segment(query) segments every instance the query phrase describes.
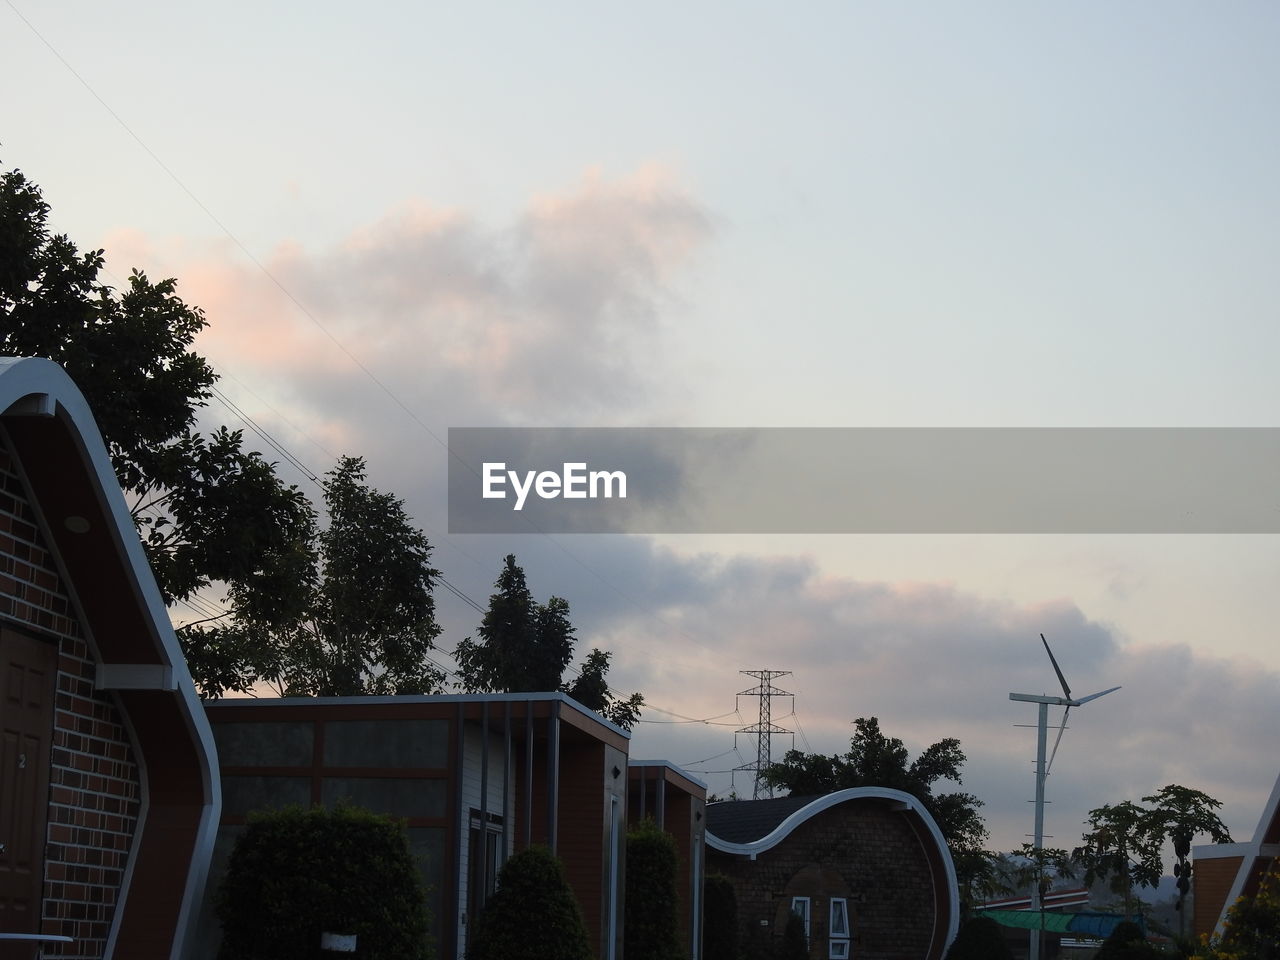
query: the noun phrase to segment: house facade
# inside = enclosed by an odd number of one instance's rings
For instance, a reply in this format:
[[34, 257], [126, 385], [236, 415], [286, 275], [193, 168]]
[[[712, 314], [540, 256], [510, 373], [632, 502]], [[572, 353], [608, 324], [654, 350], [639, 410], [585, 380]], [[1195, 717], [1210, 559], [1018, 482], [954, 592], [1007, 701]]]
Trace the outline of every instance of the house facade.
[[742, 943], [748, 953], [774, 949], [792, 913], [801, 915], [812, 960], [941, 960], [959, 925], [958, 888], [952, 859], [935, 821], [914, 796], [888, 788], [854, 788], [814, 797], [795, 797], [714, 803], [707, 806], [707, 871], [725, 874], [735, 886]]
[[33, 938], [42, 937], [45, 958], [179, 958], [191, 919], [200, 902], [218, 818], [219, 792], [210, 731], [92, 415], [79, 391], [58, 365], [39, 359], [0, 359], [0, 912], [0, 949], [30, 957]]
[[[621, 957], [628, 734], [561, 693], [286, 699], [226, 699], [206, 704], [218, 749], [224, 804], [210, 886], [215, 887], [250, 810], [290, 805], [329, 805], [345, 801], [404, 820], [429, 893], [440, 958], [464, 957], [471, 923], [495, 888], [496, 875], [511, 854], [534, 844], [545, 846], [560, 858], [583, 912], [590, 940], [601, 960]], [[215, 957], [221, 931], [207, 902], [192, 960]]]

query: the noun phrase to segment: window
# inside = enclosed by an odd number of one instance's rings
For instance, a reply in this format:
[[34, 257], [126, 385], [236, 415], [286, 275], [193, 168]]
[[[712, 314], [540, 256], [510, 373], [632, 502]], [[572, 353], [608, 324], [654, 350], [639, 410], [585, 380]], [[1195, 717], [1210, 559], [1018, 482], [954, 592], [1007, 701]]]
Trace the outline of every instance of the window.
[[850, 955], [850, 932], [847, 902], [846, 898], [832, 898], [830, 902], [829, 929], [829, 946], [828, 957], [832, 960], [847, 960]]
[[487, 824], [482, 827], [479, 811], [473, 808], [471, 812], [468, 855], [469, 865], [468, 897], [470, 914], [472, 918], [479, 914], [490, 896], [495, 892], [497, 875], [502, 863], [500, 852], [503, 823], [502, 816], [491, 813], [487, 815]]
[[810, 934], [810, 898], [806, 897], [793, 897], [791, 911], [802, 919], [804, 927], [806, 942], [808, 941]]

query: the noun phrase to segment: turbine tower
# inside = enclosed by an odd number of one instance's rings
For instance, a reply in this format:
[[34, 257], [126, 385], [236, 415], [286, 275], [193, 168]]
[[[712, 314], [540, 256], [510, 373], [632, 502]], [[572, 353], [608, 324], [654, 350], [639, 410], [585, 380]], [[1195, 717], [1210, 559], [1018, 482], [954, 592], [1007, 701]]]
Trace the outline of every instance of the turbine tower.
[[[1041, 638], [1063, 691], [1063, 697], [1014, 693], [1009, 694], [1010, 700], [1037, 703], [1038, 707], [1035, 813], [1033, 849], [1037, 851], [1043, 849], [1044, 823], [1045, 783], [1050, 765], [1060, 743], [1070, 709], [1096, 699], [1121, 688], [1117, 686], [1079, 699], [1073, 699], [1067, 682], [1043, 634]], [[1051, 704], [1065, 707], [1053, 753], [1046, 764], [1048, 709]], [[1030, 936], [1030, 947], [1029, 960], [1039, 960], [1040, 950], [1040, 931], [1032, 930]], [[1032, 910], [1042, 910], [1040, 883], [1036, 883], [1032, 896]]]

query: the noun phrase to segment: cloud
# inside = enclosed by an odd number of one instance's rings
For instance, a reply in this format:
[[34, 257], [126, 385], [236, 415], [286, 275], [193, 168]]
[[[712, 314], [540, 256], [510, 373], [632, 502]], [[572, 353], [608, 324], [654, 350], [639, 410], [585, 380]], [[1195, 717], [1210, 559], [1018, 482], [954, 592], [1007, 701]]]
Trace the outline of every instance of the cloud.
[[[330, 249], [313, 251], [297, 240], [282, 244], [263, 262], [267, 272], [244, 260], [227, 240], [199, 253], [188, 248], [164, 251], [164, 271], [180, 277], [183, 296], [204, 308], [211, 322], [198, 346], [215, 360], [255, 381], [280, 381], [310, 416], [344, 424], [336, 435], [377, 435], [376, 421], [390, 419], [403, 428], [397, 400], [434, 428], [452, 425], [599, 424], [603, 419], [633, 416], [659, 388], [659, 367], [670, 377], [673, 363], [661, 348], [667, 312], [679, 308], [678, 284], [712, 236], [711, 218], [667, 170], [651, 166], [615, 179], [591, 170], [569, 189], [539, 195], [505, 225], [487, 225], [466, 212], [407, 202]], [[123, 233], [109, 240], [114, 260], [154, 262], [160, 251]], [[367, 369], [395, 399], [373, 384]]]
[[[1036, 708], [1007, 698], [1010, 692], [1059, 694], [1059, 684], [1038, 640], [1040, 631], [1049, 636], [1074, 695], [1083, 696], [1119, 684], [1123, 689], [1073, 711], [1051, 772], [1049, 824], [1057, 845], [1074, 846], [1090, 808], [1139, 798], [1173, 782], [1201, 789], [1225, 802], [1224, 816], [1237, 835], [1250, 836], [1277, 770], [1257, 763], [1256, 748], [1280, 722], [1279, 676], [1256, 665], [1217, 659], [1186, 646], [1133, 646], [1066, 599], [1023, 604], [995, 601], [940, 583], [877, 583], [827, 576], [815, 563], [799, 557], [691, 557], [643, 539], [582, 538], [574, 547], [584, 563], [608, 582], [627, 584], [637, 603], [612, 595], [580, 578], [579, 593], [596, 599], [574, 612], [584, 640], [613, 649], [618, 686], [644, 691], [654, 705], [696, 719], [731, 713], [727, 726], [679, 723], [640, 724], [633, 753], [685, 763], [734, 749], [733, 729], [757, 722], [759, 700], [738, 694], [757, 683], [739, 670], [792, 670], [774, 682], [796, 698], [775, 697], [772, 720], [796, 733], [796, 746], [816, 752], [844, 753], [855, 717], [878, 716], [886, 732], [907, 742], [915, 753], [943, 737], [958, 736], [969, 758], [963, 788], [983, 799], [996, 846], [1015, 848], [1030, 830]], [[737, 753], [695, 768], [718, 772], [755, 759], [755, 735], [737, 735]], [[706, 777], [721, 794], [729, 790], [730, 776], [720, 772]], [[775, 755], [792, 744], [789, 736], [774, 738]], [[735, 779], [740, 793], [751, 778], [740, 772]], [[1050, 708], [1051, 725], [1061, 721], [1061, 709]], [[673, 720], [655, 709], [646, 719]]]
[[[777, 684], [796, 696], [775, 701], [772, 721], [796, 732], [796, 746], [829, 754], [845, 751], [854, 717], [879, 716], [884, 730], [917, 751], [944, 737], [958, 736], [969, 758], [963, 788], [982, 798], [997, 848], [1015, 848], [1030, 829], [1035, 708], [1008, 700], [1008, 692], [1057, 693], [1058, 684], [1037, 637], [1046, 633], [1076, 695], [1120, 684], [1124, 689], [1073, 712], [1050, 779], [1050, 832], [1059, 846], [1074, 845], [1088, 810], [1179, 782], [1219, 797], [1232, 830], [1248, 837], [1276, 773], [1255, 755], [1280, 720], [1275, 673], [1182, 646], [1138, 646], [1065, 596], [1024, 603], [992, 599], [944, 582], [871, 581], [833, 575], [808, 556], [768, 556], [766, 543], [743, 540], [743, 553], [699, 553], [644, 537], [450, 538], [443, 534], [445, 452], [423, 426], [442, 436], [449, 425], [605, 425], [662, 420], [662, 412], [679, 408], [679, 364], [663, 351], [681, 285], [713, 239], [712, 218], [669, 172], [648, 169], [616, 179], [592, 171], [571, 188], [537, 197], [505, 224], [490, 225], [465, 212], [408, 203], [324, 251], [285, 243], [266, 260], [270, 277], [243, 261], [229, 242], [201, 249], [165, 246], [162, 275], [178, 275], [183, 296], [205, 308], [212, 322], [199, 347], [274, 406], [249, 406], [297, 452], [322, 456], [288, 431], [286, 419], [329, 452], [367, 455], [375, 485], [402, 495], [437, 547], [435, 566], [483, 605], [505, 552], [516, 551], [540, 600], [555, 593], [570, 600], [582, 647], [599, 646], [614, 652], [613, 681], [621, 691], [642, 690], [652, 705], [646, 721], [706, 718], [708, 723], [644, 722], [636, 731], [632, 755], [689, 764], [719, 792], [750, 790], [749, 776], [724, 772], [755, 759], [754, 735], [733, 732], [757, 722], [757, 699], [738, 694], [756, 683], [740, 670], [790, 670]], [[445, 648], [475, 629], [480, 614], [440, 592]], [[145, 265], [162, 252], [135, 235], [109, 244], [114, 257]], [[1116, 592], [1133, 585], [1103, 570]]]

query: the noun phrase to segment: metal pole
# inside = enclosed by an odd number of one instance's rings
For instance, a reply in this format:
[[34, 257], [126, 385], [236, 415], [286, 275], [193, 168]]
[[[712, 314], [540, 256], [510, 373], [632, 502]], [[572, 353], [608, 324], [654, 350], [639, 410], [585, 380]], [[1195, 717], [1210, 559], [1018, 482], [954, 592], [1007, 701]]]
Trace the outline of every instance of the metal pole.
[[[1045, 794], [1048, 703], [1038, 703], [1038, 714], [1035, 813], [1033, 847], [1037, 856], [1043, 847], [1044, 829], [1044, 812]], [[1040, 913], [1041, 926], [1043, 926], [1043, 907], [1040, 884], [1042, 864], [1038, 859], [1036, 877], [1032, 893], [1031, 907]], [[1030, 934], [1029, 953], [1029, 960], [1039, 960], [1042, 935], [1042, 930], [1032, 930]]]

